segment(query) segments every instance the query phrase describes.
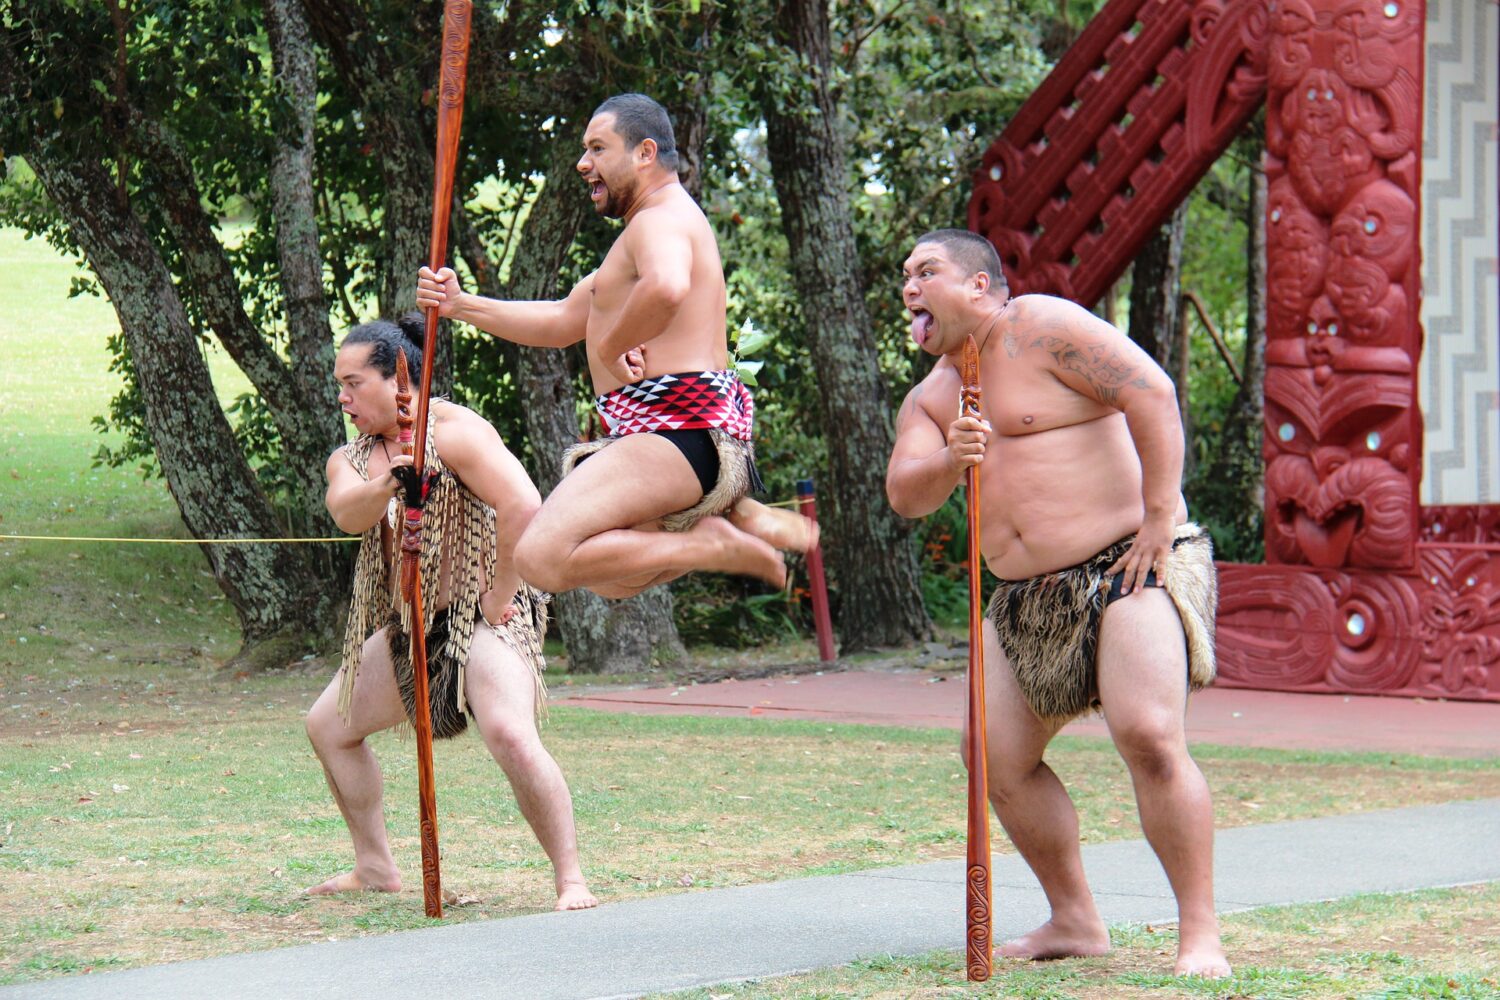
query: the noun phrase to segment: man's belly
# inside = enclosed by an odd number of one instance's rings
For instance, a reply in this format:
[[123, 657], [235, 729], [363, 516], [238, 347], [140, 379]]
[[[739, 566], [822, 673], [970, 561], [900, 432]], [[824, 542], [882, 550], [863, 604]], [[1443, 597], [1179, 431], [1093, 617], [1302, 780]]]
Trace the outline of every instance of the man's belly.
[[[1139, 459], [1123, 419], [1105, 419], [1023, 436], [993, 438], [981, 473], [981, 547], [989, 570], [1001, 579], [1020, 580], [1081, 563], [1116, 541], [1140, 529], [1144, 513]], [[1185, 507], [1179, 505], [1178, 522], [1185, 520]]]

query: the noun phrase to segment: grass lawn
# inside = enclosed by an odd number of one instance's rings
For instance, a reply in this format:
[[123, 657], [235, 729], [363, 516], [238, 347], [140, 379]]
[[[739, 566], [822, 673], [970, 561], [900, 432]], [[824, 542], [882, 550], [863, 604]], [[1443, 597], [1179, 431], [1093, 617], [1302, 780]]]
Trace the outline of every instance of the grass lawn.
[[[412, 748], [389, 735], [371, 741], [387, 772], [386, 815], [408, 888], [399, 895], [309, 900], [297, 891], [349, 865], [348, 839], [301, 728], [300, 716], [332, 671], [314, 662], [303, 671], [235, 679], [185, 664], [73, 677], [61, 665], [5, 675], [0, 697], [0, 880], [0, 982], [244, 951], [422, 925]], [[802, 722], [618, 715], [556, 708], [543, 733], [573, 787], [585, 872], [605, 903], [647, 895], [962, 856], [964, 784], [953, 733]], [[1500, 795], [1500, 762], [1205, 748], [1196, 751], [1215, 792], [1220, 827], [1393, 806]], [[477, 736], [437, 746], [438, 795], [446, 887], [476, 901], [449, 912], [459, 922], [535, 911], [551, 906], [550, 868]], [[1062, 738], [1050, 760], [1076, 795], [1087, 843], [1139, 836], [1127, 773], [1107, 743]]]
[[1222, 922], [1224, 941], [1236, 973], [1220, 982], [1168, 976], [1177, 943], [1170, 927], [1131, 925], [1112, 928], [1113, 954], [1100, 958], [1034, 963], [997, 959], [993, 979], [982, 985], [966, 984], [961, 953], [945, 951], [910, 957], [885, 956], [811, 974], [673, 993], [680, 1000], [768, 1000], [772, 998], [859, 998], [905, 1000], [968, 997], [1002, 997], [1038, 1000], [1143, 1000], [1154, 997], [1277, 1000], [1310, 1000], [1452, 998], [1459, 1000], [1493, 1000], [1500, 995], [1500, 883], [1404, 894], [1361, 896], [1333, 903], [1267, 908], [1229, 916]]
[[[119, 330], [110, 304], [96, 297], [67, 298], [70, 279], [81, 272], [39, 240], [25, 240], [17, 230], [0, 229], [0, 362], [6, 371], [0, 390], [0, 534], [172, 538], [188, 537], [163, 480], [144, 479], [137, 468], [92, 467], [93, 457], [101, 443], [119, 444], [118, 437], [102, 437], [90, 426], [121, 386], [119, 375], [108, 371], [107, 338]], [[90, 670], [153, 662], [209, 663], [232, 654], [239, 641], [233, 613], [214, 583], [197, 546], [94, 544], [0, 540], [0, 672], [49, 663]], [[228, 400], [249, 389], [246, 380], [218, 349], [205, 348], [222, 399]]]

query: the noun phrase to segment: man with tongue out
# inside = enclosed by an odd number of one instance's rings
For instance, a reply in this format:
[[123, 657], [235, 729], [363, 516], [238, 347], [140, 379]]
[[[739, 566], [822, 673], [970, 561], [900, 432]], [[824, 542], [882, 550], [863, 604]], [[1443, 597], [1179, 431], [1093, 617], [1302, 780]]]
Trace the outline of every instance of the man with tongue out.
[[783, 586], [786, 572], [780, 549], [807, 550], [816, 540], [810, 520], [748, 499], [757, 483], [751, 441], [753, 405], [749, 392], [727, 364], [726, 288], [714, 233], [703, 213], [679, 182], [673, 129], [664, 108], [645, 95], [625, 94], [605, 100], [588, 122], [577, 167], [597, 213], [626, 223], [598, 269], [578, 283], [564, 300], [548, 302], [499, 301], [462, 292], [452, 269], [420, 270], [417, 304], [524, 346], [561, 348], [583, 340], [607, 438], [572, 447], [564, 456], [564, 478], [544, 503], [515, 548], [516, 563], [524, 579], [548, 592], [587, 587], [607, 597], [625, 597], [695, 569], [752, 575]]
[[[940, 230], [921, 236], [903, 267], [903, 300], [912, 317], [911, 334], [920, 349], [940, 358], [930, 374], [910, 392], [899, 412], [886, 489], [896, 512], [918, 518], [937, 510], [974, 466], [981, 482], [980, 547], [987, 567], [1000, 579], [983, 622], [989, 795], [1005, 830], [1037, 875], [1052, 907], [1049, 922], [1000, 948], [1001, 954], [1039, 959], [1105, 953], [1110, 941], [1083, 874], [1076, 809], [1042, 754], [1051, 739], [1069, 719], [1101, 708], [1114, 743], [1129, 767], [1145, 835], [1159, 857], [1178, 901], [1180, 925], [1176, 973], [1219, 977], [1230, 972], [1219, 937], [1212, 892], [1212, 809], [1206, 782], [1186, 748], [1183, 723], [1188, 692], [1212, 681], [1216, 587], [1210, 542], [1204, 530], [1189, 523], [1180, 487], [1184, 439], [1173, 385], [1162, 370], [1121, 332], [1072, 302], [1041, 294], [1011, 299], [997, 254], [987, 240], [965, 230]], [[958, 360], [969, 337], [979, 346], [980, 417], [960, 415]]]

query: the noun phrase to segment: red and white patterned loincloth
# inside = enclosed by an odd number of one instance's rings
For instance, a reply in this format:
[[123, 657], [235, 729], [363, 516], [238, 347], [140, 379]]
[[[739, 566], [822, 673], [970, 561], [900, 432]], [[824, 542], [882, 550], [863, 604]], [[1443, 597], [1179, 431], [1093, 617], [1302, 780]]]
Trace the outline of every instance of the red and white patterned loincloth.
[[732, 370], [721, 370], [662, 375], [626, 385], [596, 397], [595, 402], [608, 434], [613, 437], [664, 430], [718, 429], [741, 441], [751, 441], [753, 421], [753, 401], [748, 389]]

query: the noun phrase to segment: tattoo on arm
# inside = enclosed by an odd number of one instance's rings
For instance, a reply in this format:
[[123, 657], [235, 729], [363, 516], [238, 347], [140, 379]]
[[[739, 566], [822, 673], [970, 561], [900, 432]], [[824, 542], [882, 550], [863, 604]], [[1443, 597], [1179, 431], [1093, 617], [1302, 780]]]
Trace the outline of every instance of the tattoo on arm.
[[919, 399], [925, 387], [925, 382], [919, 382], [909, 392], [897, 415], [897, 428], [919, 407]]
[[1133, 364], [1118, 351], [1103, 344], [1097, 344], [1081, 347], [1067, 338], [1044, 334], [1034, 339], [1027, 347], [1039, 347], [1052, 355], [1059, 367], [1081, 376], [1099, 400], [1107, 405], [1118, 406], [1119, 393], [1126, 387], [1145, 389], [1150, 388], [1150, 383], [1137, 366]]

